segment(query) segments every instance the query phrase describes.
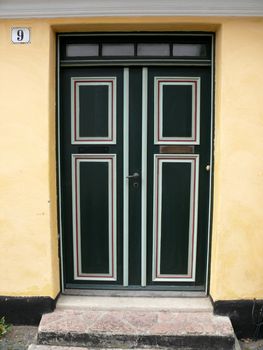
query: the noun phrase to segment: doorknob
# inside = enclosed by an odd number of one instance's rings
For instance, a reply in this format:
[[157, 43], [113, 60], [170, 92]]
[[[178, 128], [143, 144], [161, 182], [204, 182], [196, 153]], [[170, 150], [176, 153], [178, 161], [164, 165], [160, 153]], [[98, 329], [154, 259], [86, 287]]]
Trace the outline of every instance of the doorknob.
[[140, 174], [136, 172], [134, 174], [126, 176], [126, 178], [131, 179], [137, 180], [140, 176]]

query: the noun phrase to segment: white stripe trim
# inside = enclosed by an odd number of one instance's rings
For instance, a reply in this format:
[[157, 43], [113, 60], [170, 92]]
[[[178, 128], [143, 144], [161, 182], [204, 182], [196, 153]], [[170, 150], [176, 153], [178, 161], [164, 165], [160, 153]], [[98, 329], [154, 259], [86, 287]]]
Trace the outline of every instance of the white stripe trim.
[[124, 67], [123, 78], [123, 285], [128, 287], [129, 279], [129, 181], [127, 177], [129, 174], [129, 69]]
[[147, 117], [148, 95], [148, 69], [144, 67], [142, 71], [142, 154], [141, 177], [141, 286], [146, 286], [147, 282]]

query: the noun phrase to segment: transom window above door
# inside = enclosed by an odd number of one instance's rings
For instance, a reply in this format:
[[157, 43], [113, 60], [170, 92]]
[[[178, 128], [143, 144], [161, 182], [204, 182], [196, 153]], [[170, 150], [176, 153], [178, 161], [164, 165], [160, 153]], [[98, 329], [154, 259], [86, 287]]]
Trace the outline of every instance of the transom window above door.
[[88, 43], [85, 35], [73, 39], [71, 36], [63, 38], [61, 57], [61, 61], [76, 60], [87, 60], [117, 58], [136, 59], [140, 60], [146, 58], [156, 58], [172, 60], [192, 59], [197, 60], [211, 60], [211, 51], [210, 38], [205, 35], [197, 38], [195, 36], [175, 35], [145, 35], [113, 36], [109, 37], [95, 34], [89, 34], [89, 39]]

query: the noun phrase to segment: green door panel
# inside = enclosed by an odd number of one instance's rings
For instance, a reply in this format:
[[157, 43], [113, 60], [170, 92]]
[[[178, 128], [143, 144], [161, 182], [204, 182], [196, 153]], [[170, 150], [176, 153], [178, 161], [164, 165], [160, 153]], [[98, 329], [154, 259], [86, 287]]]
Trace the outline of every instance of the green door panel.
[[[60, 151], [62, 240], [64, 284], [66, 288], [186, 290], [204, 291], [206, 283], [209, 216], [210, 175], [205, 166], [210, 163], [211, 147], [211, 66], [134, 66], [126, 68], [116, 66], [62, 67], [60, 73]], [[123, 169], [128, 156], [129, 176], [137, 172], [140, 177], [127, 179]], [[146, 245], [144, 251], [142, 226], [145, 219], [147, 224]], [[146, 267], [146, 286], [141, 286], [144, 262]], [[146, 216], [142, 206], [143, 194], [147, 191]], [[143, 126], [143, 111], [147, 111], [147, 127]], [[144, 165], [147, 170], [147, 178], [141, 178]], [[125, 251], [125, 237], [128, 237], [128, 247]], [[124, 286], [124, 274], [128, 280], [128, 286]]]
[[[209, 174], [206, 170], [206, 165], [210, 163], [211, 133], [211, 78], [210, 67], [149, 67], [148, 72], [148, 188], [154, 190], [148, 191], [147, 228], [148, 243], [147, 256], [147, 281], [150, 286], [161, 286], [168, 289], [174, 286], [181, 290], [186, 288], [198, 290], [203, 290], [206, 282], [208, 233]], [[169, 158], [163, 160], [162, 166], [157, 169], [154, 163], [156, 159]], [[162, 150], [164, 145], [172, 153], [164, 154]], [[182, 145], [188, 153], [184, 154], [180, 149]], [[157, 180], [159, 183], [159, 191], [155, 190]], [[155, 93], [162, 88], [162, 93]]]
[[81, 137], [107, 137], [109, 132], [108, 123], [108, 112], [109, 106], [108, 91], [108, 87], [105, 85], [98, 86], [94, 85], [95, 86], [89, 85], [91, 86], [80, 86], [79, 91], [79, 105], [80, 123], [79, 128]]
[[64, 279], [66, 288], [87, 288], [91, 286], [122, 285], [123, 253], [122, 247], [123, 205], [123, 184], [122, 177], [116, 175], [122, 173], [123, 165], [123, 68], [68, 68], [61, 71], [61, 129], [60, 134], [61, 198]]
[[191, 165], [188, 163], [178, 163], [163, 163], [162, 170], [162, 184], [161, 182], [162, 193], [161, 202], [162, 200], [161, 213], [161, 232], [160, 247], [161, 251], [160, 262], [160, 273], [169, 275], [174, 274], [186, 274], [187, 272], [188, 257], [189, 235], [185, 234], [185, 232], [189, 232], [189, 215], [185, 215], [190, 212], [190, 197]]

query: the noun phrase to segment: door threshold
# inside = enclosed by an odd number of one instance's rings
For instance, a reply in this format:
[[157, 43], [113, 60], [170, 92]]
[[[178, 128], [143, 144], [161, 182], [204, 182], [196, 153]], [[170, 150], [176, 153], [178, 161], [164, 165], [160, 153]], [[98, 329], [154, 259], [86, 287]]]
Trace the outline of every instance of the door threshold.
[[208, 297], [205, 292], [197, 291], [177, 291], [143, 290], [101, 290], [91, 289], [87, 290], [81, 289], [65, 289], [61, 294], [68, 295], [82, 296], [107, 297], [159, 297], [188, 298], [199, 298], [197, 297], [203, 298]]
[[209, 297], [175, 297], [153, 296], [149, 297], [143, 296], [139, 297], [121, 296], [95, 296], [81, 295], [83, 296], [75, 295], [61, 295], [58, 299], [56, 308], [60, 310], [78, 310], [107, 311], [119, 311], [123, 310], [130, 311], [141, 311], [145, 312], [155, 311], [157, 312], [162, 311], [185, 312], [212, 312], [213, 308], [212, 303]]

